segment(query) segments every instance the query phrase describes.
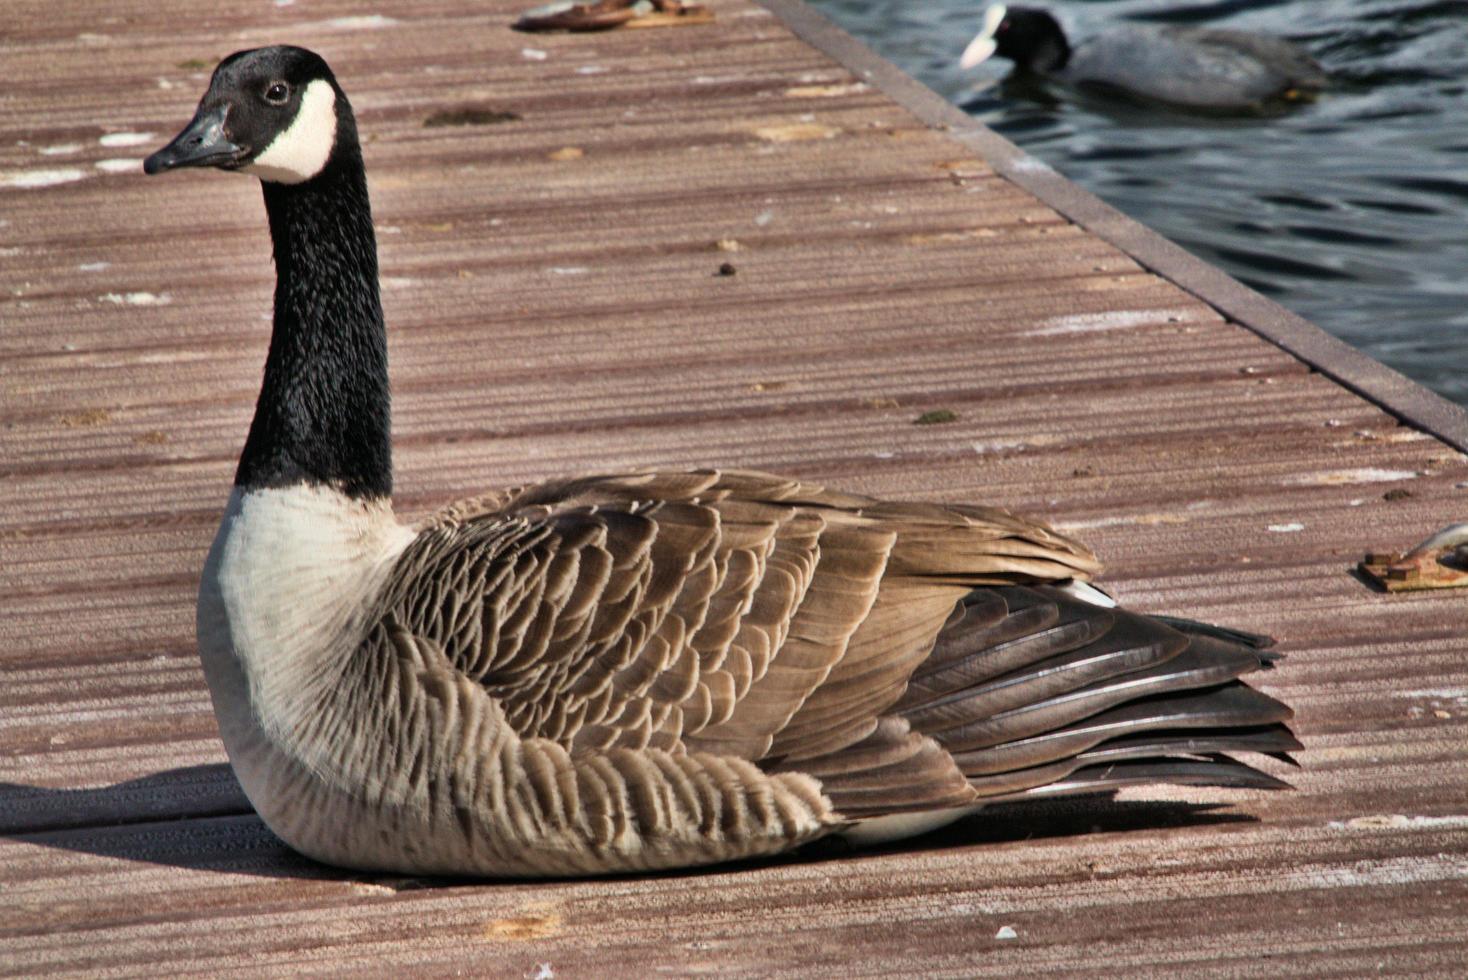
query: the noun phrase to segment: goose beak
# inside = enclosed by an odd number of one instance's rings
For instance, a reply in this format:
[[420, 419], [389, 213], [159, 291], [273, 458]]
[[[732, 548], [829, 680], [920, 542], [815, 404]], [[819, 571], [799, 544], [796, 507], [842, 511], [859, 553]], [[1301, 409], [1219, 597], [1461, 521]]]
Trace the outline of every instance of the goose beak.
[[965, 70], [971, 69], [986, 60], [995, 53], [997, 46], [994, 36], [1007, 15], [1007, 8], [1002, 4], [993, 4], [986, 10], [982, 29], [966, 48], [960, 57], [960, 67]]
[[201, 107], [187, 126], [170, 143], [147, 158], [144, 163], [144, 172], [150, 175], [181, 167], [226, 166], [241, 160], [248, 150], [233, 143], [225, 136], [223, 128], [228, 109], [227, 104], [207, 109]]

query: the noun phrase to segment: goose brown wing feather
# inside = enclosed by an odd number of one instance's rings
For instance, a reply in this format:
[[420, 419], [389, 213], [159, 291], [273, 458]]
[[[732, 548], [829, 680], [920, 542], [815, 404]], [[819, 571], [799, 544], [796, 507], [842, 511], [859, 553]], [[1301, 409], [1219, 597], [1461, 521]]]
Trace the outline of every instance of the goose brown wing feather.
[[[716, 760], [756, 762], [771, 778], [812, 777], [839, 820], [965, 805], [983, 799], [1128, 783], [1144, 774], [1171, 773], [1184, 782], [1207, 779], [1216, 752], [1261, 746], [1282, 753], [1294, 745], [1275, 702], [1234, 680], [1268, 659], [1228, 633], [1084, 604], [1045, 584], [1088, 576], [1099, 567], [1088, 550], [1043, 526], [994, 509], [881, 502], [753, 472], [628, 473], [544, 484], [457, 504], [426, 525], [402, 560], [398, 619], [492, 696], [519, 737], [558, 744], [572, 759], [623, 759], [622, 769], [658, 782], [680, 756], [717, 769]], [[1256, 786], [1264, 777], [1231, 760], [1214, 774], [1225, 783]], [[658, 800], [668, 787], [630, 781], [628, 799]], [[1208, 700], [1221, 685], [1229, 696]]]
[[1088, 551], [1040, 525], [994, 509], [881, 502], [803, 482], [744, 471], [619, 474], [554, 482], [493, 494], [452, 505], [426, 524], [401, 562], [403, 620], [442, 648], [450, 663], [491, 692], [518, 733], [549, 738], [576, 749], [665, 747], [753, 759], [820, 755], [869, 737], [880, 716], [899, 699], [959, 599], [975, 582], [1048, 580], [1087, 574], [1097, 566]]

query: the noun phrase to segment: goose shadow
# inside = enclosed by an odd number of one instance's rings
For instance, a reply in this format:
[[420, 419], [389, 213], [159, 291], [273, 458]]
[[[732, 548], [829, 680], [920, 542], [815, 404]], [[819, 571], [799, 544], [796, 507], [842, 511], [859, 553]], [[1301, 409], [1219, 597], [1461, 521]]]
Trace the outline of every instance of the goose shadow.
[[1086, 835], [1142, 832], [1260, 822], [1256, 816], [1233, 809], [1233, 804], [1218, 802], [1203, 803], [1171, 800], [1121, 800], [1111, 791], [1060, 798], [998, 803], [948, 826], [917, 837], [880, 846], [858, 849], [838, 838], [822, 839], [804, 847], [800, 854], [815, 858], [927, 852], [981, 845], [1067, 839], [1075, 840], [1079, 850]]
[[105, 786], [85, 788], [52, 788], [0, 781], [0, 838], [57, 850], [191, 870], [205, 870], [273, 878], [348, 878], [347, 874], [319, 864], [292, 851], [266, 828], [253, 811], [227, 763], [180, 767]]
[[[293, 851], [271, 833], [255, 815], [227, 764], [179, 767], [99, 788], [57, 789], [0, 781], [0, 837], [58, 850], [172, 867], [274, 878], [368, 881], [396, 890], [465, 884], [467, 879], [367, 874], [325, 866]], [[625, 878], [657, 880], [789, 864], [818, 864], [855, 857], [926, 852], [983, 844], [1011, 843], [1037, 839], [1082, 838], [1087, 834], [1144, 832], [1165, 829], [1256, 822], [1258, 818], [1232, 810], [1228, 804], [1173, 801], [1119, 801], [1110, 792], [1059, 799], [1000, 803], [948, 827], [915, 838], [860, 850], [835, 837], [817, 841], [789, 854], [712, 868], [635, 874]]]

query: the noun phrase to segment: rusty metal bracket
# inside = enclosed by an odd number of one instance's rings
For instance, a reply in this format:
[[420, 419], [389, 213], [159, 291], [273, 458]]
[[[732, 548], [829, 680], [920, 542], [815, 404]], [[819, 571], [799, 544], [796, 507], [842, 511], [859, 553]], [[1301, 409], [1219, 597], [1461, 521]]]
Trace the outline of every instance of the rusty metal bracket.
[[516, 30], [526, 32], [561, 31], [582, 32], [607, 30], [621, 26], [634, 27], [680, 26], [707, 23], [714, 19], [712, 11], [701, 5], [674, 0], [595, 0], [585, 3], [576, 3], [572, 0], [559, 1], [524, 12], [512, 27]]
[[1358, 567], [1362, 573], [1390, 592], [1445, 588], [1468, 587], [1468, 521], [1447, 526], [1404, 554], [1389, 552], [1368, 552]]

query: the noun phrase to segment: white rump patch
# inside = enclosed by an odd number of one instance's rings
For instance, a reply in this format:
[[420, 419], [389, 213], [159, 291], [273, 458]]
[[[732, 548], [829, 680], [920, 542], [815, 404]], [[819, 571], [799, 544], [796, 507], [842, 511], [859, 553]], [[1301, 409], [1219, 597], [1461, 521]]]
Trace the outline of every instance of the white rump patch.
[[318, 79], [309, 83], [302, 95], [295, 119], [248, 165], [240, 169], [261, 179], [288, 184], [300, 183], [310, 179], [320, 172], [330, 157], [335, 144], [337, 122], [334, 91], [328, 82]]
[[1115, 599], [1094, 585], [1077, 579], [1073, 579], [1065, 584], [1057, 586], [1058, 590], [1072, 597], [1096, 606], [1107, 608], [1113, 608], [1118, 605]]
[[839, 835], [856, 847], [874, 846], [923, 834], [938, 829], [979, 811], [983, 805], [975, 804], [966, 806], [884, 816], [859, 821]]
[[993, 4], [986, 10], [981, 30], [966, 48], [960, 59], [960, 67], [966, 70], [975, 67], [993, 55], [997, 47], [994, 37], [995, 33], [1007, 14], [1007, 8], [1002, 4]]

